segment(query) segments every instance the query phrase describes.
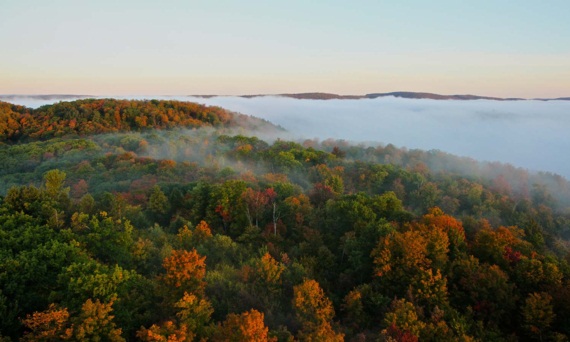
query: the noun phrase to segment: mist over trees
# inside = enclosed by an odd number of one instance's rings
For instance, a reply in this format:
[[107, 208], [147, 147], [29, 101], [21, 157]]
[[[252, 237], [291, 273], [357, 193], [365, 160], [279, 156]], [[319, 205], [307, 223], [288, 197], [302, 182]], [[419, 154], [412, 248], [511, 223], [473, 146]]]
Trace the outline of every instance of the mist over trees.
[[232, 97], [191, 98], [192, 101], [219, 106], [263, 118], [282, 126], [299, 138], [342, 139], [358, 143], [377, 143], [390, 144], [411, 149], [438, 150], [483, 161], [508, 163], [537, 172], [546, 171], [570, 178], [570, 165], [566, 157], [570, 139], [566, 133], [570, 128], [570, 102], [561, 100], [546, 101], [530, 100], [519, 101], [410, 99], [389, 97], [372, 99], [361, 99], [301, 100], [283, 97], [270, 96], [250, 98]]
[[360, 146], [341, 141], [259, 139], [262, 133], [278, 138], [282, 131], [268, 123], [218, 108], [171, 101], [132, 101], [107, 99], [77, 101], [32, 109], [0, 102], [0, 336], [7, 340], [280, 341], [445, 341], [564, 340], [570, 335], [570, 219], [568, 182], [558, 175], [533, 173], [504, 164], [485, 164], [441, 152], [400, 149], [392, 145]]

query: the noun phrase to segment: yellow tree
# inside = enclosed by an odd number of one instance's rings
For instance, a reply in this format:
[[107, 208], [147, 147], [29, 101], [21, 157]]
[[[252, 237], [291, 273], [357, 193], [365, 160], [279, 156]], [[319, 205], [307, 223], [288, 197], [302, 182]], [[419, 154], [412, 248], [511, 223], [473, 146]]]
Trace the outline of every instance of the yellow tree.
[[553, 310], [552, 297], [546, 293], [531, 293], [526, 299], [522, 311], [524, 326], [531, 336], [541, 341], [543, 340], [544, 334], [548, 332], [553, 321], [556, 316]]
[[421, 232], [414, 230], [409, 230], [402, 233], [395, 232], [381, 239], [376, 247], [371, 254], [374, 258], [375, 270], [375, 275], [379, 277], [384, 286], [397, 294], [407, 290], [408, 284], [412, 283], [412, 279], [422, 272], [431, 267], [431, 260], [427, 258], [428, 250], [428, 241]]
[[79, 317], [76, 318], [73, 327], [73, 333], [74, 339], [82, 341], [111, 341], [115, 342], [124, 341], [121, 335], [122, 331], [121, 328], [117, 328], [113, 320], [114, 316], [110, 314], [112, 310], [113, 300], [109, 303], [103, 303], [98, 300], [94, 302], [89, 298], [83, 305]]
[[443, 229], [432, 226], [428, 226], [423, 223], [414, 223], [407, 226], [407, 230], [403, 232], [395, 232], [381, 239], [373, 253], [375, 268], [375, 274], [379, 279], [380, 283], [389, 296], [400, 296], [411, 295], [411, 300], [417, 305], [425, 306], [431, 310], [437, 306], [444, 307], [448, 305], [447, 292], [447, 280], [441, 271], [448, 264], [449, 241], [448, 236]]
[[453, 259], [466, 250], [465, 233], [462, 222], [448, 215], [445, 215], [442, 210], [437, 207], [434, 207], [429, 210], [428, 214], [424, 215], [420, 221], [420, 223], [426, 227], [428, 232], [437, 232], [445, 235], [446, 246], [445, 247], [445, 255], [450, 254], [451, 259]]
[[211, 230], [209, 226], [206, 222], [202, 220], [195, 228], [194, 230], [189, 229], [187, 225], [184, 225], [179, 231], [177, 235], [178, 241], [181, 247], [185, 249], [189, 249], [195, 246], [197, 246], [203, 243], [212, 237]]
[[178, 310], [176, 315], [181, 323], [188, 328], [188, 330], [200, 336], [204, 333], [204, 329], [210, 320], [211, 315], [214, 311], [211, 304], [208, 300], [203, 298], [201, 299], [194, 294], [185, 292], [183, 297], [174, 305]]
[[267, 252], [266, 252], [259, 261], [256, 265], [257, 269], [256, 274], [263, 286], [266, 286], [274, 288], [276, 287], [279, 288], [281, 283], [281, 275], [285, 269], [284, 265], [277, 261]]
[[243, 266], [242, 271], [245, 279], [250, 285], [250, 290], [263, 304], [263, 308], [266, 313], [270, 315], [273, 310], [280, 307], [281, 303], [280, 298], [281, 298], [282, 282], [281, 276], [285, 269], [285, 265], [275, 260], [267, 251], [261, 258], [253, 261], [249, 264]]
[[303, 283], [294, 287], [294, 291], [293, 306], [296, 312], [296, 316], [302, 325], [302, 329], [299, 334], [300, 338], [305, 341], [343, 341], [344, 334], [335, 332], [330, 325], [335, 313], [331, 301], [326, 295], [316, 280], [306, 279]]

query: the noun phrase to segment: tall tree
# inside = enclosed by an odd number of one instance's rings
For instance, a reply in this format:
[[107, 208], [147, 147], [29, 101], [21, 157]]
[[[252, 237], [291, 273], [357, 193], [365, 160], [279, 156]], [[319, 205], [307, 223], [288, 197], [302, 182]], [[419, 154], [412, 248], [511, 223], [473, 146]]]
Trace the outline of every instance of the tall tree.
[[306, 279], [303, 283], [295, 286], [294, 291], [293, 306], [295, 310], [297, 318], [302, 326], [299, 336], [303, 341], [344, 341], [344, 334], [335, 332], [331, 326], [332, 320], [335, 314], [334, 309], [330, 300], [325, 294], [317, 281], [309, 279]]

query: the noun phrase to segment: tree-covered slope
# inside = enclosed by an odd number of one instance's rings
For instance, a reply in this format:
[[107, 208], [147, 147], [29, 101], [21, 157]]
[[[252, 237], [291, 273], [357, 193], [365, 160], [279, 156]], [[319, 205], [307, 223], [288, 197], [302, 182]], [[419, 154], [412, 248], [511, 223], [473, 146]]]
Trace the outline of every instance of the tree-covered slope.
[[[176, 127], [196, 128], [201, 127], [237, 127], [248, 120], [246, 116], [228, 112], [220, 107], [206, 106], [190, 102], [152, 100], [148, 101], [103, 99], [87, 99], [68, 102], [62, 102], [33, 109], [15, 105], [0, 101], [0, 141], [12, 142], [21, 140], [28, 141], [32, 139], [48, 139], [54, 137], [77, 135], [83, 136], [87, 135], [113, 132], [140, 131], [150, 129], [164, 129]], [[248, 118], [258, 125], [271, 126], [266, 122], [258, 119]]]
[[[205, 126], [217, 129], [190, 129], [159, 124], [158, 128], [110, 125], [103, 135], [76, 130], [51, 138], [46, 132], [64, 132], [63, 128], [12, 136], [0, 149], [0, 330], [3, 339], [25, 340], [262, 341], [340, 341], [468, 341], [565, 340], [570, 334], [570, 215], [545, 186], [523, 177], [523, 171], [499, 165], [493, 171], [482, 168], [468, 177], [454, 168], [461, 161], [445, 154], [384, 147], [354, 146], [342, 141], [268, 142], [255, 137], [226, 130], [237, 117], [231, 115], [214, 123], [204, 115]], [[53, 118], [56, 108], [42, 107], [36, 111], [2, 104], [6, 124], [21, 124], [24, 116], [44, 117], [37, 123], [79, 119], [83, 105], [94, 106], [94, 99], [64, 105], [79, 112], [66, 119]], [[134, 107], [169, 108], [170, 102], [135, 102]]]

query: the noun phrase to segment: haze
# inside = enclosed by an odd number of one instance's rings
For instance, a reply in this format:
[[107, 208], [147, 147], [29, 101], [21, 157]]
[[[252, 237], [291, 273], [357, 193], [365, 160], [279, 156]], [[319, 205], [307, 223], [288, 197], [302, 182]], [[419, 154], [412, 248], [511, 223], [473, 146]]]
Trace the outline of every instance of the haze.
[[[346, 100], [303, 100], [271, 96], [250, 98], [236, 97], [220, 97], [204, 98], [168, 96], [126, 96], [118, 98], [133, 99], [175, 99], [219, 106], [238, 112], [263, 118], [286, 129], [295, 139], [342, 139], [357, 143], [372, 143], [393, 144], [399, 147], [416, 148], [426, 150], [436, 149], [461, 156], [466, 156], [482, 161], [498, 161], [534, 171], [545, 171], [559, 174], [570, 180], [570, 162], [566, 153], [570, 142], [570, 101], [493, 101], [487, 100], [465, 101], [449, 101], [406, 99], [390, 97], [374, 99]], [[45, 100], [16, 97], [7, 101], [31, 107], [57, 102], [56, 98]]]
[[216, 97], [207, 99], [194, 99], [198, 102], [218, 106], [260, 117], [280, 125], [301, 137], [308, 137], [344, 139], [356, 142], [372, 142], [391, 143], [397, 146], [427, 150], [436, 149], [462, 156], [470, 157], [483, 161], [499, 161], [536, 171], [550, 171], [570, 178], [570, 161], [567, 156], [570, 143], [570, 101], [490, 101], [486, 100], [468, 101], [448, 101], [405, 99], [391, 97], [371, 100], [302, 100], [274, 97], [262, 97], [250, 99], [231, 97]]

